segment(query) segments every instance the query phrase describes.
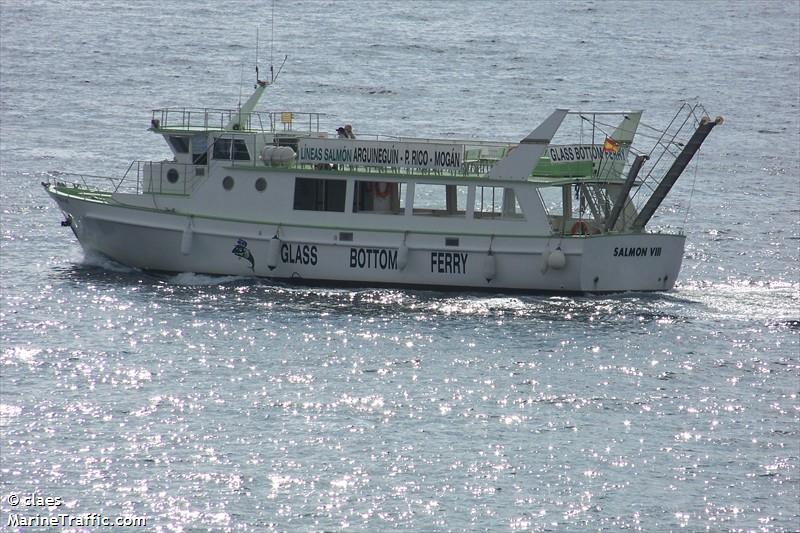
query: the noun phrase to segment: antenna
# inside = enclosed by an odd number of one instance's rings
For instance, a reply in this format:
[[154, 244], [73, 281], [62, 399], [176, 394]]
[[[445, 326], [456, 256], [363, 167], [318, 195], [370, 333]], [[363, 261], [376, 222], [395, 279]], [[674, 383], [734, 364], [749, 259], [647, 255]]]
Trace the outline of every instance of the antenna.
[[255, 65], [256, 79], [256, 85], [258, 84], [259, 80], [259, 66], [258, 62], [259, 56], [259, 26], [257, 26], [256, 43]]
[[240, 79], [240, 84], [239, 97], [238, 108], [241, 109], [241, 103], [242, 91], [244, 72], [244, 60], [241, 64]]
[[271, 31], [270, 54], [270, 66], [271, 82], [274, 82], [275, 78], [273, 67], [273, 58], [274, 36], [274, 16], [275, 0], [272, 0], [271, 23]]
[[284, 58], [282, 62], [280, 68], [279, 66], [278, 72], [274, 75], [273, 82], [276, 80], [282, 70], [283, 67], [285, 63], [288, 58], [288, 53]]

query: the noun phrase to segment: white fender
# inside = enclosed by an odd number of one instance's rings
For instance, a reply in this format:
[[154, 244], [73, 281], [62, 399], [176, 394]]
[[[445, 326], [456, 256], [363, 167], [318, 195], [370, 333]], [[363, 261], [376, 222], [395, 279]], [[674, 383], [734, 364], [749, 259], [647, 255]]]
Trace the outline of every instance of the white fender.
[[188, 217], [186, 226], [183, 231], [182, 236], [180, 250], [183, 255], [189, 255], [191, 251], [193, 239], [193, 231], [192, 218]]
[[484, 277], [488, 283], [495, 278], [496, 272], [496, 262], [495, 257], [490, 250], [487, 256], [485, 256], [483, 263], [483, 271]]
[[404, 241], [398, 249], [397, 256], [397, 266], [400, 271], [404, 270], [408, 263], [408, 258], [409, 250]]
[[566, 257], [563, 251], [559, 247], [555, 250], [550, 252], [547, 258], [547, 265], [551, 268], [555, 270], [559, 270], [563, 268], [566, 264]]
[[276, 235], [270, 240], [269, 244], [267, 256], [267, 265], [270, 271], [274, 270], [277, 267], [278, 263], [281, 245], [281, 241]]

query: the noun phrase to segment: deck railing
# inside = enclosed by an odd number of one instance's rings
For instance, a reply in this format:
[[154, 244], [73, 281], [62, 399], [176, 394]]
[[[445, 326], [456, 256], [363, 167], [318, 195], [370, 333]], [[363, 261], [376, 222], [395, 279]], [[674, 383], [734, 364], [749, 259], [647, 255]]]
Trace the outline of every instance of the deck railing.
[[226, 162], [232, 167], [241, 168], [291, 169], [301, 171], [315, 171], [322, 170], [344, 174], [395, 175], [415, 176], [462, 177], [479, 178], [489, 171], [498, 159], [482, 159], [476, 155], [474, 159], [465, 159], [463, 164], [458, 170], [452, 169], [424, 169], [411, 167], [389, 166], [376, 166], [352, 164], [319, 164], [293, 161], [286, 163], [265, 166], [261, 159], [241, 160], [232, 159]]
[[207, 178], [208, 167], [204, 165], [183, 164], [170, 161], [164, 161], [158, 162], [137, 160], [132, 162], [122, 177], [113, 177], [78, 173], [52, 172], [48, 174], [48, 182], [57, 185], [101, 193], [155, 194], [189, 195]]
[[124, 187], [125, 178], [95, 175], [91, 174], [53, 171], [48, 174], [48, 182], [52, 184], [64, 186], [70, 186], [76, 189], [85, 189], [90, 191], [105, 192], [138, 192], [136, 189], [136, 184], [128, 181]]
[[294, 131], [319, 133], [320, 129], [320, 119], [327, 115], [320, 113], [314, 113], [287, 111], [277, 112], [258, 112], [242, 113], [237, 110], [204, 108], [165, 108], [152, 110], [151, 125], [155, 130], [182, 130], [199, 131], [222, 130], [232, 123], [238, 124], [237, 130], [251, 132], [270, 132], [274, 133]]

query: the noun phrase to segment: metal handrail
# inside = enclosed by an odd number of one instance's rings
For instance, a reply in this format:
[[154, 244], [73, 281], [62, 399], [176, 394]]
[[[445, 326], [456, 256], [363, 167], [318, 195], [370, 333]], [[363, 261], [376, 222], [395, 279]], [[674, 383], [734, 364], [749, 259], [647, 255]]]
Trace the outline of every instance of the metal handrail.
[[[194, 108], [178, 107], [176, 108], [162, 108], [152, 110], [151, 123], [154, 129], [166, 130], [171, 129], [178, 129], [187, 130], [196, 129], [200, 131], [223, 130], [234, 118], [238, 117], [242, 118], [239, 130], [244, 132], [265, 131], [275, 132], [280, 131], [277, 124], [284, 124], [286, 132], [293, 130], [295, 125], [303, 125], [307, 123], [308, 130], [299, 129], [299, 131], [320, 132], [320, 118], [328, 115], [323, 113], [287, 111], [275, 112], [263, 112], [255, 111], [248, 113], [242, 113], [238, 110], [211, 108]], [[265, 123], [269, 123], [269, 130], [264, 129]], [[260, 129], [254, 127], [258, 123]]]
[[114, 191], [118, 189], [123, 180], [122, 178], [81, 173], [54, 171], [48, 172], [49, 182], [55, 184], [68, 184], [70, 181], [74, 187], [101, 192], [106, 192], [107, 187], [96, 186], [95, 182], [107, 182]]

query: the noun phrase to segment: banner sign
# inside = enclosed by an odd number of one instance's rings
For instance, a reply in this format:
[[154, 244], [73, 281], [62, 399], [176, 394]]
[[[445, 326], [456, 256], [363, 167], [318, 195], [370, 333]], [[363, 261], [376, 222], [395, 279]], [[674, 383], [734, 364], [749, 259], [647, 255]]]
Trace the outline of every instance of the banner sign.
[[605, 152], [602, 144], [576, 144], [574, 145], [550, 145], [547, 149], [547, 153], [553, 163], [594, 162], [605, 160], [618, 161], [622, 161], [626, 160], [626, 146], [619, 146], [617, 153]]
[[382, 141], [367, 141], [348, 139], [300, 139], [298, 146], [298, 162], [316, 164], [338, 164], [372, 166], [389, 166], [435, 170], [460, 170], [463, 163], [464, 146], [459, 144], [417, 143]]

